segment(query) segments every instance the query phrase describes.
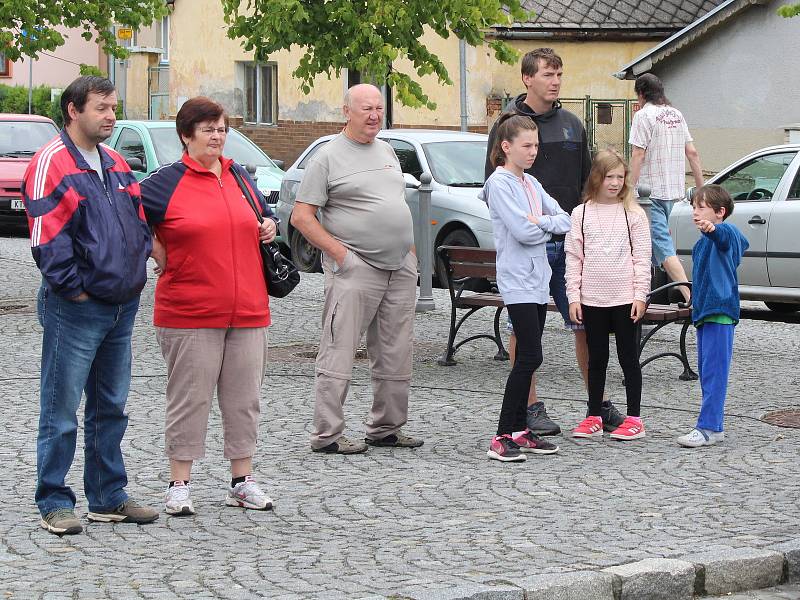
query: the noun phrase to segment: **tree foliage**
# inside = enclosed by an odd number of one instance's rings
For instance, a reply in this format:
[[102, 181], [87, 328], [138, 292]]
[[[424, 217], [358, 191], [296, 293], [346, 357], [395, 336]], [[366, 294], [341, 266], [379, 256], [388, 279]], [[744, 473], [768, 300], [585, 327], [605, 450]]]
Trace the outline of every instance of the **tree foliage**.
[[125, 56], [125, 50], [117, 43], [113, 30], [114, 23], [138, 29], [167, 14], [166, 0], [1, 0], [0, 5], [0, 47], [8, 59], [14, 61], [25, 55], [36, 56], [42, 51], [52, 51], [65, 43], [62, 33], [57, 30], [59, 26], [83, 29], [82, 37], [87, 40], [96, 39], [106, 53], [119, 57]]
[[518, 57], [518, 53], [501, 40], [485, 40], [485, 31], [494, 24], [506, 25], [529, 18], [530, 14], [521, 7], [521, 0], [222, 0], [229, 38], [242, 38], [245, 50], [255, 51], [256, 60], [266, 60], [271, 53], [294, 46], [305, 48], [305, 52], [292, 76], [300, 79], [302, 91], [309, 94], [315, 76], [324, 74], [329, 77], [344, 69], [354, 69], [362, 73], [362, 79], [391, 84], [398, 99], [406, 106], [436, 108], [411, 74], [397, 70], [396, 61], [400, 58], [408, 58], [416, 76], [435, 75], [439, 83], [451, 85], [452, 81], [441, 59], [427, 49], [421, 40], [426, 25], [444, 39], [453, 34], [474, 47], [486, 42], [500, 62], [513, 63]]
[[800, 15], [800, 3], [781, 6], [778, 10], [778, 12], [782, 17], [788, 18]]

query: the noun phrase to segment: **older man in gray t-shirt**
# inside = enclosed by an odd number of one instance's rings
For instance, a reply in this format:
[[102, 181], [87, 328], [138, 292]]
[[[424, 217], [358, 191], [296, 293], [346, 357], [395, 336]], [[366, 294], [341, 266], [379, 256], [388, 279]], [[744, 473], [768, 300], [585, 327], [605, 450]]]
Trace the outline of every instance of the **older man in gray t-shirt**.
[[[376, 138], [383, 119], [383, 100], [379, 89], [372, 85], [362, 84], [350, 88], [345, 98], [344, 111], [347, 122], [343, 132], [324, 146], [310, 161], [299, 189], [291, 221], [310, 243], [322, 250], [325, 279], [325, 301], [322, 320], [323, 330], [316, 362], [314, 430], [311, 440], [312, 451], [349, 454], [367, 451], [367, 446], [418, 447], [423, 442], [402, 434], [400, 428], [406, 423], [410, 382], [417, 271], [417, 263], [413, 248], [413, 227], [410, 211], [405, 201], [405, 184], [399, 162], [390, 145]], [[343, 437], [345, 424], [343, 408], [352, 375], [354, 355], [365, 331], [370, 364], [374, 401], [366, 422], [366, 444]]]

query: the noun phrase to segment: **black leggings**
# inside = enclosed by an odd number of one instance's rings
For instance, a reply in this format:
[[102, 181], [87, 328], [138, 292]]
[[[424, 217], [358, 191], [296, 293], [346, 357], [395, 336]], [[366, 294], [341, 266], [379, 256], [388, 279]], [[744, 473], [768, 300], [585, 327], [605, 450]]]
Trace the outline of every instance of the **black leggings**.
[[638, 356], [638, 342], [635, 324], [630, 316], [631, 304], [611, 307], [597, 307], [582, 305], [583, 321], [586, 333], [588, 352], [588, 373], [589, 415], [600, 416], [609, 356], [609, 332], [615, 332], [618, 359], [624, 373], [627, 402], [627, 415], [636, 417], [640, 416], [640, 411], [642, 380]]
[[498, 435], [508, 434], [526, 429], [526, 416], [527, 402], [533, 374], [541, 364], [543, 359], [541, 341], [547, 310], [547, 305], [534, 303], [508, 304], [507, 310], [514, 327], [516, 339], [516, 360], [507, 380], [497, 431]]

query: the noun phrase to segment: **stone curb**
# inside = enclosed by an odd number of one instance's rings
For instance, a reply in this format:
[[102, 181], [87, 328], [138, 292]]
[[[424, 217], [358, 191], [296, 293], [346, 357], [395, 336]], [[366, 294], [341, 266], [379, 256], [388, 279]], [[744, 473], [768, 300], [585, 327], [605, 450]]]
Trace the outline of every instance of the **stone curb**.
[[652, 558], [595, 571], [578, 571], [532, 576], [504, 581], [487, 581], [483, 583], [436, 590], [405, 590], [383, 598], [391, 600], [691, 600], [697, 596], [722, 595], [800, 581], [800, 539], [761, 549], [717, 546], [711, 551], [687, 555], [679, 558]]

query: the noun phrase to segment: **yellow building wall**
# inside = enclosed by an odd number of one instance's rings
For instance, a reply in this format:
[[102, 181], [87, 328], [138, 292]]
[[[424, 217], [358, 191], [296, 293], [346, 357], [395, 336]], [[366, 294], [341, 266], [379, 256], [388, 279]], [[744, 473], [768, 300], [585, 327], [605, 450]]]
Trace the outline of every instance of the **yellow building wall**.
[[[170, 107], [176, 109], [187, 99], [197, 95], [206, 95], [220, 101], [233, 116], [243, 114], [242, 72], [236, 61], [253, 61], [253, 54], [244, 51], [239, 42], [226, 37], [221, 5], [218, 0], [194, 0], [190, 2], [176, 2], [171, 18], [170, 35]], [[551, 46], [561, 55], [566, 65], [561, 97], [633, 98], [633, 82], [616, 80], [611, 74], [652, 46], [657, 40], [631, 42], [515, 40], [508, 42], [521, 53], [543, 45]], [[276, 52], [270, 59], [278, 65], [278, 114], [280, 120], [315, 121], [342, 121], [341, 104], [345, 89], [343, 80], [338, 77], [317, 77], [310, 95], [301, 93], [299, 81], [290, 76], [305, 51], [299, 49]], [[458, 39], [453, 36], [445, 40], [430, 31], [424, 35], [425, 46], [442, 59], [453, 81], [453, 86], [440, 85], [434, 76], [416, 77], [408, 60], [398, 60], [395, 67], [411, 74], [422, 83], [424, 90], [437, 105], [435, 110], [407, 108], [395, 100], [393, 107], [394, 124], [458, 127], [460, 122]], [[475, 48], [467, 46], [468, 123], [472, 126], [487, 125], [486, 98], [490, 95], [515, 95], [523, 92], [518, 63], [511, 65], [500, 64], [488, 46]]]
[[[225, 33], [222, 7], [219, 0], [194, 0], [190, 3], [176, 2], [171, 18], [170, 81], [171, 106], [176, 110], [186, 99], [199, 95], [206, 95], [223, 104], [231, 115], [241, 115], [243, 111], [243, 77], [236, 63], [254, 60], [253, 53], [244, 51], [239, 41], [228, 38]], [[336, 78], [329, 80], [324, 76], [316, 78], [312, 92], [308, 97], [301, 92], [299, 81], [291, 77], [291, 73], [298, 65], [303, 52], [297, 50], [276, 52], [269, 60], [278, 64], [278, 114], [280, 119], [301, 120], [342, 121], [341, 103], [344, 90], [342, 82]]]

